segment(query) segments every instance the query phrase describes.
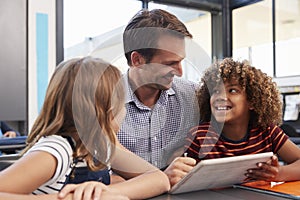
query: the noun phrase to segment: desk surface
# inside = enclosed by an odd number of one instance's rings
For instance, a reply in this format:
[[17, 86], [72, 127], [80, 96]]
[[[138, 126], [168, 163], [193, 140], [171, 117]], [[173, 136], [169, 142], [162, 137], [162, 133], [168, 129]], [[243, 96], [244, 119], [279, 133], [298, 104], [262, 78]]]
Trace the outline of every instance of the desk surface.
[[205, 190], [174, 195], [168, 194], [161, 195], [150, 199], [153, 200], [197, 200], [202, 199], [207, 200], [205, 199], [212, 200], [279, 200], [286, 199], [286, 198], [265, 194], [257, 192], [251, 191], [235, 188], [225, 188], [227, 189], [213, 190]]

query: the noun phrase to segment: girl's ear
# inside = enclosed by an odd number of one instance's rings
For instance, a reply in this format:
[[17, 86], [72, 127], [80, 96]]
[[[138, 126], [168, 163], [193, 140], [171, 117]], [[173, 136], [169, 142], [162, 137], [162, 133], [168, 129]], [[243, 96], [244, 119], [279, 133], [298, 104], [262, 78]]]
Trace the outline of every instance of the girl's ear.
[[143, 56], [139, 53], [135, 51], [134, 50], [131, 54], [132, 66], [137, 67], [141, 66], [141, 65], [145, 64], [145, 60]]

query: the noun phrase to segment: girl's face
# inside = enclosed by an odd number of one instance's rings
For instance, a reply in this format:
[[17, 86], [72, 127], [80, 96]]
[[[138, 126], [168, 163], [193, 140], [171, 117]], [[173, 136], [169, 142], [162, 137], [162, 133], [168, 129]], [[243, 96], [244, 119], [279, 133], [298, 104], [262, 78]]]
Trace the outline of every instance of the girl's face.
[[240, 86], [236, 80], [233, 80], [229, 82], [225, 82], [224, 85], [218, 85], [213, 89], [210, 100], [211, 111], [217, 122], [222, 123], [230, 124], [231, 123], [248, 123], [250, 118], [250, 110], [252, 109], [249, 104], [245, 90]]

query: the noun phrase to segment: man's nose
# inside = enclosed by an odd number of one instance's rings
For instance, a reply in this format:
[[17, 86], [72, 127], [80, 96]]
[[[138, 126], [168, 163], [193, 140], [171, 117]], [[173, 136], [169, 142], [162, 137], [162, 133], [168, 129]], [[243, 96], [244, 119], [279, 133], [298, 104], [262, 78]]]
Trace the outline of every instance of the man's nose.
[[179, 77], [181, 77], [183, 74], [182, 67], [181, 63], [179, 64], [177, 64], [172, 66], [173, 70], [173, 74]]

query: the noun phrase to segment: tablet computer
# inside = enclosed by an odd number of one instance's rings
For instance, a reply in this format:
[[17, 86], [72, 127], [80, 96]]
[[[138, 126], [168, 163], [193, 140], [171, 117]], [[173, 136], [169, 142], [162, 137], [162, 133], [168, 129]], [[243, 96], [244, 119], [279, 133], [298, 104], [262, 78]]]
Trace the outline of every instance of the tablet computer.
[[257, 168], [256, 164], [259, 162], [265, 162], [269, 160], [273, 154], [272, 152], [265, 152], [267, 153], [252, 154], [248, 155], [236, 156], [204, 160], [200, 162], [184, 177], [176, 184], [175, 184], [168, 193], [175, 194], [194, 191], [208, 189], [227, 187], [231, 186], [235, 184], [242, 183], [247, 178], [245, 175], [246, 171], [251, 168]]

